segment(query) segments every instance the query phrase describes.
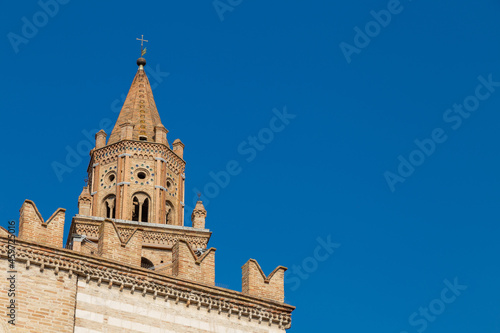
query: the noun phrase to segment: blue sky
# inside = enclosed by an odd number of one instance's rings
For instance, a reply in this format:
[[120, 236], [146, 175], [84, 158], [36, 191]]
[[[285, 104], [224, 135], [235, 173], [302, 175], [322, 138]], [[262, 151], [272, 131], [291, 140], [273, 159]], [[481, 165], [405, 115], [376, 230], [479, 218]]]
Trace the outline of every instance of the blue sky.
[[[59, 6], [46, 8], [52, 15], [40, 14], [43, 8], [37, 1], [7, 2], [1, 15], [3, 79], [1, 83], [4, 148], [1, 170], [4, 177], [0, 207], [1, 225], [6, 226], [9, 219], [17, 219], [23, 199], [32, 199], [46, 219], [59, 207], [67, 208], [66, 228], [77, 211], [77, 199], [85, 180], [91, 135], [116, 120], [121, 101], [135, 74], [140, 45], [135, 39], [142, 34], [148, 39], [147, 68], [158, 108], [170, 142], [179, 137], [186, 144], [187, 206], [191, 206], [198, 189], [208, 201], [207, 227], [214, 232], [210, 245], [217, 248], [216, 280], [219, 285], [241, 290], [241, 266], [250, 258], [256, 259], [268, 274], [278, 265], [287, 266], [286, 302], [296, 306], [291, 332], [476, 332], [500, 332], [499, 241], [500, 161], [500, 4], [496, 1], [407, 0], [395, 1], [228, 1], [210, 2], [123, 1], [117, 2], [61, 0]], [[238, 163], [240, 173], [231, 176], [229, 183], [213, 187], [213, 175], [225, 170], [230, 160]], [[54, 163], [65, 165], [67, 173], [56, 175]], [[285, 121], [272, 120], [279, 114]]]

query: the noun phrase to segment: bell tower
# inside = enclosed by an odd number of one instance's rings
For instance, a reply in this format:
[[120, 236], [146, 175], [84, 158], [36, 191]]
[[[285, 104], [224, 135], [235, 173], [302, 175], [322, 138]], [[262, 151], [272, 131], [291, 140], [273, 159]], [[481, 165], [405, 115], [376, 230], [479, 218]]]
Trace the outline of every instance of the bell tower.
[[[171, 260], [171, 250], [174, 243], [180, 239], [185, 239], [194, 251], [206, 249], [211, 233], [198, 218], [191, 228], [184, 226], [185, 162], [183, 158], [184, 144], [177, 138], [171, 147], [167, 138], [168, 131], [162, 123], [154, 99], [151, 87], [145, 71], [146, 60], [142, 56], [137, 61], [138, 68], [115, 125], [110, 135], [101, 130], [95, 135], [96, 143], [90, 154], [90, 160], [87, 170], [89, 183], [83, 189], [78, 201], [79, 211], [72, 222], [69, 243], [70, 248], [74, 238], [78, 242], [84, 241], [96, 244], [99, 237], [98, 233], [100, 221], [111, 219], [119, 232], [123, 232], [125, 238], [130, 231], [124, 229], [133, 226], [139, 226], [143, 229], [143, 257], [156, 266]], [[78, 246], [91, 251], [89, 246]], [[197, 215], [200, 209], [197, 204]]]
[[174, 152], [169, 145], [167, 138], [168, 131], [162, 124], [153, 96], [150, 84], [144, 69], [147, 60], [141, 57], [137, 60], [138, 69], [116, 123], [106, 144], [107, 134], [101, 130], [96, 135], [96, 146], [91, 152], [91, 159], [88, 169], [89, 191], [92, 198], [91, 203], [92, 216], [97, 216], [142, 222], [183, 226], [184, 176], [185, 162], [182, 157], [182, 149]]

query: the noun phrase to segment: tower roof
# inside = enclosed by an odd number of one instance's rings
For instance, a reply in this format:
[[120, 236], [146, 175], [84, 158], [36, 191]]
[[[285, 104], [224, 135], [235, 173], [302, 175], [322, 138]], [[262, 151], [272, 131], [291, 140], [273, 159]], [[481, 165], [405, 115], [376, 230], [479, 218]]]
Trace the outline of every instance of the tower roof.
[[129, 124], [133, 126], [132, 140], [139, 140], [154, 141], [155, 126], [161, 126], [161, 121], [154, 99], [151, 87], [147, 76], [144, 70], [146, 62], [145, 58], [140, 58], [136, 61], [139, 67], [132, 83], [125, 101], [114, 127], [109, 138], [108, 145], [120, 141], [121, 125]]

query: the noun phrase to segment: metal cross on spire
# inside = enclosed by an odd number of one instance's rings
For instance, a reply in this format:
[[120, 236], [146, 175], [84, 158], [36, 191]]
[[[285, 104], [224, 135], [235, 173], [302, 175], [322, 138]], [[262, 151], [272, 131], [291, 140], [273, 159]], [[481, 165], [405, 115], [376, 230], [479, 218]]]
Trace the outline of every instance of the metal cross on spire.
[[146, 48], [143, 48], [143, 44], [144, 42], [148, 42], [148, 40], [144, 40], [143, 35], [141, 35], [141, 39], [137, 38], [135, 39], [141, 41], [141, 58], [146, 52]]

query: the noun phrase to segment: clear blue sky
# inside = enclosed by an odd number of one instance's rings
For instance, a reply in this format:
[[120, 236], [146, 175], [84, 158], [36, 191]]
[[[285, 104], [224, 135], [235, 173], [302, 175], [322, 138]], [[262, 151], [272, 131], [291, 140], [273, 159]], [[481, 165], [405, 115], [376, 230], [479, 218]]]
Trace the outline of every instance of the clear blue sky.
[[[86, 177], [88, 153], [79, 154], [67, 163], [67, 149], [83, 151], [90, 144], [83, 132], [100, 130], [100, 121], [116, 121], [121, 95], [127, 92], [135, 73], [140, 44], [134, 39], [142, 34], [149, 40], [147, 57], [156, 103], [171, 142], [178, 137], [186, 144], [187, 204], [191, 206], [197, 188], [209, 196], [207, 226], [214, 232], [210, 245], [217, 248], [216, 282], [240, 291], [242, 264], [254, 257], [268, 274], [278, 265], [287, 266], [286, 302], [296, 306], [291, 332], [456, 332], [500, 333], [500, 241], [500, 60], [500, 6], [497, 1], [405, 0], [400, 1], [257, 1], [221, 0], [215, 9], [213, 2], [159, 1], [69, 1], [45, 16], [36, 1], [11, 1], [4, 4], [0, 19], [2, 38], [2, 128], [4, 143], [1, 168], [3, 178], [0, 206], [1, 226], [17, 216], [24, 198], [33, 199], [46, 219], [59, 207], [67, 208], [67, 229], [77, 209], [77, 201]], [[232, 160], [238, 162], [240, 173], [231, 177], [228, 186], [215, 188], [209, 172], [218, 173]], [[286, 108], [289, 115], [286, 126], [272, 118]], [[53, 162], [64, 164], [72, 170], [57, 177]], [[334, 246], [316, 249], [329, 238]], [[452, 293], [447, 284], [459, 284]], [[38, 32], [27, 27], [35, 21]], [[258, 136], [255, 144], [248, 136]]]

